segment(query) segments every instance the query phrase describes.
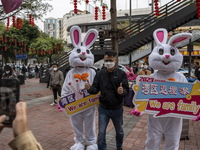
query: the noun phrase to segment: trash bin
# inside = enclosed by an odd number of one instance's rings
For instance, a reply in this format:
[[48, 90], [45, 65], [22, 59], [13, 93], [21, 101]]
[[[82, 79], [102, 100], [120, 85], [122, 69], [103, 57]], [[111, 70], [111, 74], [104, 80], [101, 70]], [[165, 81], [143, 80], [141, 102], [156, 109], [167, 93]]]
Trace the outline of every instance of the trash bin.
[[20, 85], [25, 84], [25, 76], [23, 75], [18, 75], [18, 77]]
[[189, 140], [189, 119], [183, 119], [182, 133], [181, 134], [180, 140]]

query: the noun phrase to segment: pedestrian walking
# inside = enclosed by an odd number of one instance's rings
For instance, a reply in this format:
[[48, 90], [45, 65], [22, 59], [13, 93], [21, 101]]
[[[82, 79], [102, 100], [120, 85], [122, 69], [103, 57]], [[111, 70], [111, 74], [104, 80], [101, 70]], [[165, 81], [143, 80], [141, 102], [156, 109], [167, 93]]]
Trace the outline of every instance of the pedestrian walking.
[[39, 75], [39, 70], [38, 65], [35, 65], [35, 78], [37, 79]]
[[129, 88], [126, 73], [120, 69], [116, 67], [117, 58], [117, 54], [114, 50], [110, 50], [105, 52], [104, 57], [104, 68], [97, 72], [97, 73], [94, 79], [92, 86], [88, 83], [85, 84], [85, 89], [87, 89], [90, 94], [95, 94], [101, 91], [101, 95], [99, 101], [100, 103], [98, 109], [98, 119], [99, 117], [98, 126], [99, 130], [98, 137], [98, 149], [101, 150], [105, 150], [107, 149], [106, 138], [106, 129], [108, 125], [110, 119], [111, 119], [114, 125], [116, 133], [116, 142], [117, 150], [122, 150], [124, 134], [123, 127], [123, 99], [128, 92]]
[[23, 65], [22, 68], [22, 74], [23, 74], [25, 79], [26, 79], [26, 75], [27, 69], [25, 65]]
[[27, 68], [28, 72], [28, 78], [32, 78], [31, 72], [32, 70], [30, 63]]
[[53, 71], [50, 72], [50, 82], [49, 82], [51, 90], [52, 90], [54, 96], [54, 100], [52, 104], [51, 104], [52, 106], [56, 105], [56, 101], [58, 96], [61, 96], [61, 88], [64, 81], [63, 73], [59, 70], [58, 71], [58, 66], [57, 64], [53, 64]]
[[12, 66], [6, 65], [4, 68], [4, 73], [3, 71], [2, 79], [6, 79], [17, 78], [17, 76], [13, 71], [11, 67]]

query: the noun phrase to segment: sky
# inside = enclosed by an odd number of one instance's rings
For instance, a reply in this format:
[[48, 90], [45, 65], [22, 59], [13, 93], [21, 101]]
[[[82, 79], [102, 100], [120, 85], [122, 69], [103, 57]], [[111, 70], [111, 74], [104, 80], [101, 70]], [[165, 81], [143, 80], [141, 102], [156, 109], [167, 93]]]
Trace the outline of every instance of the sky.
[[[45, 18], [53, 17], [54, 18], [62, 18], [65, 13], [67, 13], [74, 8], [73, 4], [70, 4], [70, 1], [72, 0], [42, 0], [43, 2], [47, 2], [53, 6], [53, 10], [51, 12], [47, 12], [47, 15], [44, 15], [43, 19], [41, 20], [36, 20], [36, 26], [37, 24], [42, 31], [43, 29], [43, 22]], [[132, 8], [141, 8], [150, 7], [149, 4], [153, 0], [131, 0], [132, 4]], [[117, 10], [121, 9], [123, 10], [125, 9], [129, 9], [130, 0], [116, 0], [117, 2]], [[83, 10], [85, 9], [85, 5], [84, 0], [81, 5], [79, 3], [78, 5], [78, 9]], [[103, 0], [104, 4], [105, 2], [110, 8], [110, 1], [112, 0]], [[165, 3], [171, 1], [169, 0], [161, 0], [161, 5], [163, 5]], [[94, 6], [93, 0], [90, 0], [90, 3]], [[99, 4], [98, 2], [97, 5]]]

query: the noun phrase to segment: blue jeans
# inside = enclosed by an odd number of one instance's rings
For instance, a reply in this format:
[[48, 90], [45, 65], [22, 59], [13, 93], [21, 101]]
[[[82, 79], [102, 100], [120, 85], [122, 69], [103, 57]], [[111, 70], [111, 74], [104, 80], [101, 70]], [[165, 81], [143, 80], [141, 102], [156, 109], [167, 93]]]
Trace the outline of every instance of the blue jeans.
[[123, 140], [124, 136], [123, 127], [123, 107], [119, 108], [120, 109], [111, 110], [105, 109], [99, 106], [98, 108], [99, 118], [98, 125], [99, 129], [98, 138], [98, 150], [105, 150], [107, 149], [106, 138], [106, 129], [108, 125], [110, 119], [111, 119], [114, 125], [116, 133], [116, 144], [117, 148], [122, 148]]

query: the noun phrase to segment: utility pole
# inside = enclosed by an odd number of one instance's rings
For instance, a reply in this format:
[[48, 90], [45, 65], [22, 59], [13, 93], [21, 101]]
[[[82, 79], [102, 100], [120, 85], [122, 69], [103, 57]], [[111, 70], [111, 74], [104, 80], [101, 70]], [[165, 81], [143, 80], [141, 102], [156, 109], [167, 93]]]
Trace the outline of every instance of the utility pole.
[[111, 16], [111, 33], [112, 49], [115, 50], [117, 52], [117, 56], [119, 53], [118, 44], [119, 44], [118, 40], [118, 36], [117, 21], [117, 13], [116, 4], [116, 0], [111, 0], [110, 14]]
[[[129, 2], [130, 6], [130, 7], [129, 10], [130, 8], [129, 13], [129, 27], [131, 25], [132, 21], [132, 0], [130, 0], [130, 4]], [[131, 67], [132, 59], [131, 53], [130, 51], [129, 58], [129, 67]]]

